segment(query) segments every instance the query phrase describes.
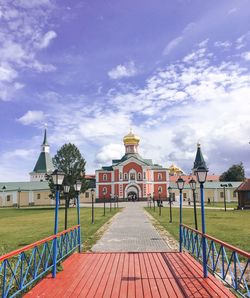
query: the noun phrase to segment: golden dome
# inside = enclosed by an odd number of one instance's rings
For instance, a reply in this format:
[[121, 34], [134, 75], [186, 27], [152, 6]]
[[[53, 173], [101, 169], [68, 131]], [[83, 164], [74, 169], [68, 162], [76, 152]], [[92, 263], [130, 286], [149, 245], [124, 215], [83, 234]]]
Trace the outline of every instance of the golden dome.
[[140, 138], [131, 132], [133, 131], [131, 129], [128, 135], [127, 133], [126, 137], [125, 135], [123, 139], [124, 145], [138, 145], [138, 144], [140, 140]]

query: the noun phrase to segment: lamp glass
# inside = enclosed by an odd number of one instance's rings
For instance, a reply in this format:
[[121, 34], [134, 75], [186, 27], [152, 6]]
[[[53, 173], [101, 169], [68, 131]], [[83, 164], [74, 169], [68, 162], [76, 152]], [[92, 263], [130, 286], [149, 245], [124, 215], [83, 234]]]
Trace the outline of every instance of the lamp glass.
[[75, 191], [80, 192], [82, 184], [80, 180], [77, 180], [74, 186], [75, 190]]
[[57, 169], [52, 173], [52, 178], [55, 185], [62, 185], [64, 178], [64, 172], [61, 171]]
[[195, 172], [197, 179], [199, 183], [204, 183], [206, 180], [207, 174], [207, 170], [204, 168], [197, 168]]
[[64, 193], [69, 193], [70, 189], [70, 186], [68, 185], [64, 185]]
[[179, 177], [176, 182], [177, 184], [178, 189], [181, 190], [185, 187], [184, 186], [185, 181], [180, 177]]
[[193, 190], [197, 189], [196, 188], [196, 181], [193, 179], [192, 178], [189, 182], [190, 188]]
[[168, 188], [168, 192], [171, 193], [172, 191], [172, 187], [169, 186]]
[[91, 191], [92, 197], [94, 195], [95, 191], [92, 187]]

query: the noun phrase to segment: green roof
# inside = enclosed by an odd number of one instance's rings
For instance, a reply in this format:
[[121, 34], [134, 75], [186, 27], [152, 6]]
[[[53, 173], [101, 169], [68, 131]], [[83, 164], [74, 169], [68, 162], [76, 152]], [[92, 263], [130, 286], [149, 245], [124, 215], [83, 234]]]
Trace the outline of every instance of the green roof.
[[5, 191], [16, 191], [20, 188], [21, 191], [38, 190], [49, 190], [49, 188], [48, 181], [28, 181], [26, 182], [0, 182], [0, 193], [1, 191], [2, 193], [4, 185], [6, 187]]
[[[215, 182], [205, 182], [204, 185], [204, 189], [223, 189], [223, 187], [221, 187], [221, 184], [223, 184], [223, 182], [213, 181]], [[228, 184], [229, 186], [225, 188], [227, 189], [233, 189], [238, 187], [242, 182], [226, 182], [227, 186]], [[170, 182], [170, 185], [171, 187], [176, 189], [177, 188], [177, 184], [173, 182]], [[190, 189], [190, 187], [188, 183], [185, 183], [184, 185], [184, 189]], [[199, 183], [198, 184], [197, 182], [196, 187], [199, 187]]]
[[54, 165], [53, 167], [52, 159], [49, 153], [45, 152], [41, 152], [38, 159], [33, 171], [33, 172], [38, 173], [47, 173], [54, 170]]
[[117, 165], [131, 158], [134, 158], [142, 162], [147, 165], [152, 165], [152, 160], [150, 159], [144, 159], [137, 153], [129, 153], [125, 154], [120, 160], [112, 160], [112, 165]]

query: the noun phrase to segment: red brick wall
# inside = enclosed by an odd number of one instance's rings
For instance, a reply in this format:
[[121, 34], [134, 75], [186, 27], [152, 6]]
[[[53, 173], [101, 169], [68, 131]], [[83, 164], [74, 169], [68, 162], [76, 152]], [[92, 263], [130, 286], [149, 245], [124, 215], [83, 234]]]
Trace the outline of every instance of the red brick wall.
[[104, 198], [103, 193], [103, 189], [106, 188], [107, 190], [105, 197], [106, 199], [110, 199], [110, 196], [112, 192], [112, 189], [110, 184], [106, 184], [108, 185], [99, 185], [99, 198], [103, 199]]
[[[101, 173], [99, 173], [99, 182], [105, 182], [103, 183], [107, 182], [111, 182], [111, 172], [105, 172], [107, 173], [103, 172]], [[106, 173], [107, 177], [107, 180], [104, 180], [103, 177]]]
[[[154, 181], [162, 181], [166, 181], [166, 171], [155, 171], [154, 174]], [[160, 180], [158, 178], [158, 174], [160, 173], [162, 177], [162, 179]]]
[[127, 173], [132, 169], [133, 169], [137, 172], [136, 173], [140, 172], [143, 176], [142, 168], [141, 166], [134, 162], [130, 162], [132, 163], [129, 163], [123, 167], [123, 173]]

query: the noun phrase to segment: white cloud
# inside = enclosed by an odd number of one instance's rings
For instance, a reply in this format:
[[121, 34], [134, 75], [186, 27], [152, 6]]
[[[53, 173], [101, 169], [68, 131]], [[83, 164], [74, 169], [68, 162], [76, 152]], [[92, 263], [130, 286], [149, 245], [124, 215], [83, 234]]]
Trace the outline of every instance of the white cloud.
[[125, 77], [130, 77], [135, 76], [138, 72], [137, 68], [135, 67], [135, 63], [132, 61], [130, 61], [130, 62], [123, 65], [118, 65], [114, 68], [108, 72], [108, 76], [112, 79], [119, 79]]
[[54, 38], [56, 38], [57, 35], [55, 31], [48, 31], [42, 38], [42, 39], [39, 44], [38, 46], [41, 48], [45, 48], [48, 47], [51, 42]]
[[246, 52], [242, 53], [242, 57], [247, 61], [250, 61], [250, 51], [248, 52]]
[[170, 41], [165, 48], [163, 52], [164, 55], [167, 55], [180, 45], [195, 27], [195, 23], [189, 23], [183, 30], [181, 34], [181, 35], [178, 36]]
[[107, 164], [107, 163], [110, 164], [112, 159], [120, 159], [124, 154], [124, 146], [121, 144], [110, 144], [103, 146], [97, 154], [96, 156], [96, 160], [99, 165], [100, 163], [100, 166]]
[[28, 125], [33, 123], [40, 122], [45, 120], [45, 115], [43, 111], [36, 111], [32, 110], [34, 111], [29, 111], [24, 114], [23, 116], [18, 119], [19, 122], [25, 125]]
[[17, 78], [18, 75], [16, 71], [9, 65], [5, 63], [4, 62], [1, 66], [0, 64], [0, 81], [12, 82], [15, 78]]
[[216, 41], [214, 44], [215, 48], [216, 47], [227, 49], [231, 47], [232, 43], [228, 41], [223, 41], [225, 42], [220, 41]]

